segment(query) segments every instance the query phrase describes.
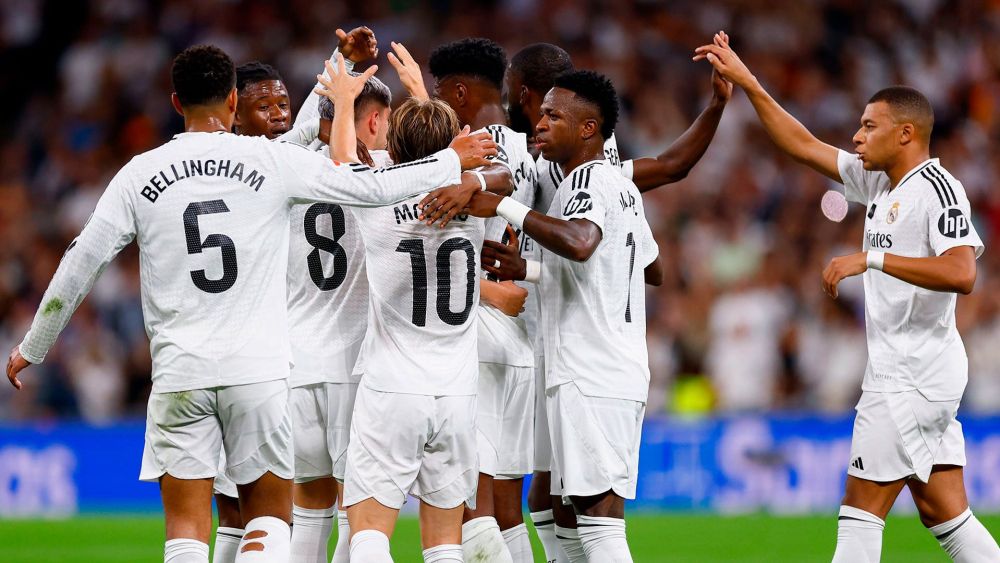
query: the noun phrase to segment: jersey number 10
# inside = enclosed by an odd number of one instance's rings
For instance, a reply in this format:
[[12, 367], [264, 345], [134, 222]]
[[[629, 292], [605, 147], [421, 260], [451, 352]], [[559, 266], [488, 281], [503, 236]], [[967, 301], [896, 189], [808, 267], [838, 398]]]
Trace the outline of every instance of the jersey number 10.
[[[475, 250], [471, 242], [465, 238], [454, 237], [441, 244], [436, 254], [437, 288], [436, 310], [440, 319], [447, 324], [455, 326], [464, 324], [471, 312], [476, 281]], [[426, 326], [428, 282], [426, 258], [423, 239], [403, 239], [394, 251], [409, 254], [411, 263], [413, 296], [412, 324], [421, 327]], [[465, 302], [464, 308], [457, 313], [450, 310], [451, 292], [451, 253], [464, 250], [467, 258], [467, 272]]]

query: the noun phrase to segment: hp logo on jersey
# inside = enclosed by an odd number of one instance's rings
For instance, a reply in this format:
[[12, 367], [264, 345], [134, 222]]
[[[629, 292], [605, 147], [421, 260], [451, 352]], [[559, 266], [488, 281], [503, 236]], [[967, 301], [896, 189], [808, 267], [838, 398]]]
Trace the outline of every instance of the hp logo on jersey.
[[581, 214], [591, 210], [593, 206], [593, 203], [589, 194], [581, 191], [576, 193], [572, 199], [567, 204], [564, 209], [563, 214], [565, 216], [576, 214]]
[[941, 215], [938, 222], [938, 228], [941, 234], [950, 238], [960, 238], [968, 235], [970, 231], [970, 226], [969, 221], [961, 210], [957, 208], [951, 208], [944, 211]]

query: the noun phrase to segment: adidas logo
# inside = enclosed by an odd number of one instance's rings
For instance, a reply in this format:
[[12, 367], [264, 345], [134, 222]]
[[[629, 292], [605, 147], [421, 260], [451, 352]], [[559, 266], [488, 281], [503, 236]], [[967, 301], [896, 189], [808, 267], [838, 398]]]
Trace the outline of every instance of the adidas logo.
[[861, 457], [857, 457], [859, 458], [856, 458], [852, 461], [851, 466], [862, 471], [864, 470], [864, 467], [863, 462]]

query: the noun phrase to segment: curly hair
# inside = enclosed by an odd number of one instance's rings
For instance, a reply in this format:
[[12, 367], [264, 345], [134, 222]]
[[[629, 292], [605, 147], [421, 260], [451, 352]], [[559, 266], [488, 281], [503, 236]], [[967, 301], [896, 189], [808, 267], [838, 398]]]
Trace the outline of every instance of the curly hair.
[[205, 105], [222, 102], [236, 85], [236, 72], [232, 59], [223, 51], [214, 45], [199, 45], [190, 47], [181, 52], [174, 60], [171, 71], [173, 86], [182, 106], [192, 106]]
[[619, 102], [614, 86], [608, 78], [601, 74], [590, 70], [579, 70], [566, 73], [556, 77], [553, 86], [571, 91], [579, 98], [597, 106], [601, 119], [601, 134], [606, 139], [612, 135], [617, 124], [619, 112]]
[[283, 80], [279, 72], [273, 67], [267, 64], [257, 61], [252, 61], [236, 67], [236, 86], [241, 95], [247, 86], [264, 81], [278, 81], [283, 83]]
[[462, 75], [479, 77], [488, 81], [498, 89], [502, 88], [504, 74], [506, 70], [507, 62], [506, 55], [502, 47], [492, 40], [484, 38], [469, 38], [456, 41], [437, 47], [430, 56], [428, 65], [431, 74], [438, 80], [449, 76]]
[[458, 116], [450, 106], [441, 100], [434, 99], [422, 101], [410, 97], [391, 113], [388, 127], [387, 148], [394, 163], [400, 164], [420, 159], [447, 148], [460, 129]]

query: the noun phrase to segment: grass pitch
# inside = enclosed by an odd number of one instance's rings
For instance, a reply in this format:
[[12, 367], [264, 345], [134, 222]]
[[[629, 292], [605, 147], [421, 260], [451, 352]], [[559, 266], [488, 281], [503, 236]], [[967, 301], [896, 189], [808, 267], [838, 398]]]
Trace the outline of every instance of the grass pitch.
[[[828, 562], [834, 551], [837, 519], [833, 514], [825, 516], [785, 517], [765, 515], [730, 516], [683, 514], [638, 514], [628, 518], [628, 532], [633, 556], [636, 562]], [[0, 520], [0, 561], [10, 563], [161, 562], [164, 537], [161, 517], [153, 515], [121, 516], [94, 515], [62, 520]], [[948, 562], [948, 558], [915, 516], [889, 517], [884, 538], [882, 562], [889, 563]], [[414, 518], [402, 518], [391, 543], [394, 560], [401, 562], [422, 562], [417, 522]], [[1000, 534], [1000, 516], [978, 516], [996, 538]], [[532, 532], [535, 561], [543, 562], [542, 551]]]

